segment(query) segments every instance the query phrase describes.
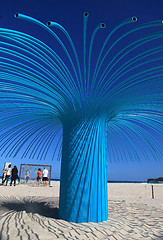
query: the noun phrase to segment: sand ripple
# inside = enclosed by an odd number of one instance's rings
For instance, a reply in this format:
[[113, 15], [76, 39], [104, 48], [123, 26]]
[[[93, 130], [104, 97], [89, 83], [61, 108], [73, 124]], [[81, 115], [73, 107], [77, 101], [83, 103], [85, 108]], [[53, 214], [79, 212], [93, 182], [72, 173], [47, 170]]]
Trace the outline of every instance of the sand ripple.
[[[162, 208], [153, 205], [140, 202], [135, 202], [117, 198], [109, 200], [109, 220], [105, 222], [97, 224], [98, 223], [85, 223], [81, 224], [71, 223], [58, 219], [58, 213], [59, 197], [27, 196], [10, 196], [13, 194], [9, 194], [9, 196], [0, 196], [0, 240], [43, 240], [66, 239], [105, 239], [116, 240], [124, 239], [128, 240], [133, 239], [142, 239], [146, 240], [151, 239], [156, 239], [160, 240], [163, 239], [163, 221]], [[22, 188], [18, 186], [13, 189]], [[49, 187], [46, 191], [49, 191]]]

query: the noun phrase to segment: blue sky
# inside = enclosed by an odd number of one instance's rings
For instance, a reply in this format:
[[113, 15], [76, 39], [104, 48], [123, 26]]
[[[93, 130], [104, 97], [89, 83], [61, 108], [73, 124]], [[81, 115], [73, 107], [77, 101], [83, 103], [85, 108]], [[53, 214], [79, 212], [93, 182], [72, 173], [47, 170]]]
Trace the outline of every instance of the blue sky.
[[[18, 12], [24, 14], [31, 16], [45, 23], [50, 20], [55, 21], [64, 26], [71, 36], [77, 49], [80, 58], [82, 54], [81, 46], [83, 46], [83, 12], [89, 12], [88, 33], [88, 38], [91, 34], [96, 25], [100, 23], [106, 23], [106, 27], [105, 32], [101, 33], [101, 37], [96, 45], [97, 48], [102, 42], [102, 41], [114, 27], [126, 19], [135, 16], [138, 18], [138, 23], [142, 24], [147, 22], [161, 20], [163, 19], [163, 13], [162, 0], [138, 0], [134, 1], [130, 0], [99, 0], [68, 0], [70, 1], [62, 0], [32, 0], [24, 1], [16, 0], [14, 1], [7, 0], [1, 1], [0, 14], [0, 27], [21, 31], [32, 35], [49, 44], [49, 46], [54, 47], [54, 41], [44, 30], [34, 24], [17, 19], [14, 18], [14, 14]], [[163, 176], [163, 161], [157, 162], [151, 155], [147, 161], [142, 158], [140, 162], [133, 162], [129, 161], [125, 162], [121, 161], [108, 161], [108, 180], [138, 180], [142, 181], [148, 178], [153, 178]], [[13, 160], [12, 158], [4, 158], [3, 155], [0, 159], [0, 172], [1, 172], [5, 161], [10, 161], [13, 165], [15, 164], [19, 167], [20, 163], [45, 164], [52, 165], [52, 178], [59, 178], [60, 172], [60, 161], [56, 160], [52, 161], [50, 158], [45, 161], [25, 159], [19, 159], [20, 156]], [[158, 138], [162, 146], [163, 142], [161, 138]]]

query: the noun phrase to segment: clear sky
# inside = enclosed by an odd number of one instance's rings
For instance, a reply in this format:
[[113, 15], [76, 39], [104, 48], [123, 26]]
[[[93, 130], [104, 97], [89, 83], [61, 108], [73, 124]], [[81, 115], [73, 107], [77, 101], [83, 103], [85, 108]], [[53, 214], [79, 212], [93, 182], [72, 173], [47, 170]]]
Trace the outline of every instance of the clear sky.
[[[55, 21], [64, 26], [69, 33], [73, 40], [80, 58], [82, 56], [83, 36], [83, 12], [89, 12], [88, 33], [88, 37], [90, 37], [93, 30], [97, 24], [105, 22], [107, 26], [104, 33], [100, 33], [101, 37], [96, 45], [97, 46], [101, 44], [103, 39], [108, 35], [107, 31], [111, 31], [114, 27], [126, 19], [135, 16], [138, 18], [138, 24], [154, 21], [161, 20], [163, 19], [163, 4], [162, 0], [104, 0], [45, 0], [5, 0], [1, 0], [0, 11], [0, 27], [5, 28], [12, 29], [24, 32], [36, 37], [45, 42], [53, 48], [54, 46], [54, 41], [48, 33], [39, 27], [29, 22], [27, 22], [14, 18], [14, 13], [21, 13], [35, 18], [45, 23], [50, 20]], [[147, 178], [163, 177], [163, 161], [157, 162], [154, 157], [150, 156], [147, 162], [142, 158], [140, 162], [133, 162], [129, 161], [125, 162], [114, 159], [114, 161], [108, 161], [108, 180], [134, 180], [142, 181], [149, 179]], [[52, 165], [52, 178], [59, 178], [60, 174], [60, 164], [61, 162], [56, 159], [52, 162], [50, 158], [44, 161], [33, 159], [19, 159], [19, 155], [16, 159], [8, 158], [5, 159], [3, 155], [0, 159], [0, 173], [2, 171], [5, 161], [10, 161], [14, 166], [15, 164], [19, 167], [20, 163], [45, 164]], [[161, 146], [163, 142], [161, 137], [159, 138]], [[59, 30], [57, 34], [60, 34]]]

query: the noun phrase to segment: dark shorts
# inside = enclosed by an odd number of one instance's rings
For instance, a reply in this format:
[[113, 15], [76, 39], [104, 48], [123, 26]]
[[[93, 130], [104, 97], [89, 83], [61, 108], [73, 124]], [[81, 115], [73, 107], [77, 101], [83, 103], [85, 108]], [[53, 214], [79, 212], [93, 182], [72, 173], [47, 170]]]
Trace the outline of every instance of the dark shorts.
[[44, 181], [48, 181], [48, 178], [47, 177], [43, 177], [42, 181], [43, 180]]
[[37, 177], [37, 181], [38, 181], [42, 178], [39, 177]]

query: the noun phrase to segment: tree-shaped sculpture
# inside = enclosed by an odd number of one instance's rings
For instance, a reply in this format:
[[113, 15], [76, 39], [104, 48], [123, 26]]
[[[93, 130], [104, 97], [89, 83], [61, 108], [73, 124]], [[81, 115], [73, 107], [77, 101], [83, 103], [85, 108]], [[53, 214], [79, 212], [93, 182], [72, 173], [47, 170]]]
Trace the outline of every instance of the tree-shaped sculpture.
[[[35, 19], [21, 14], [16, 14], [15, 17], [36, 23], [47, 30], [61, 46], [68, 61], [64, 62], [64, 57], [57, 53], [57, 49], [52, 49], [41, 41], [29, 35], [17, 31], [0, 28], [0, 35], [1, 40], [0, 47], [1, 54], [0, 71], [0, 96], [1, 134], [0, 138], [1, 144], [0, 149], [2, 155], [15, 157], [22, 148], [23, 150], [22, 158], [28, 156], [32, 157], [45, 158], [57, 134], [63, 129], [62, 142], [62, 153], [61, 170], [59, 214], [60, 218], [74, 222], [100, 222], [108, 219], [107, 179], [107, 143], [108, 145], [108, 153], [119, 158], [129, 158], [133, 160], [138, 160], [140, 154], [147, 158], [147, 152], [144, 148], [145, 144], [156, 159], [161, 159], [160, 146], [154, 136], [162, 131], [161, 115], [162, 111], [161, 94], [163, 71], [163, 59], [162, 55], [163, 47], [161, 42], [163, 35], [160, 29], [162, 21], [148, 23], [143, 25], [137, 25], [111, 41], [112, 37], [122, 28], [126, 29], [125, 25], [137, 21], [136, 17], [124, 21], [110, 32], [103, 44], [96, 60], [93, 54], [94, 41], [98, 30], [105, 27], [104, 23], [98, 25], [93, 31], [88, 49], [86, 36], [88, 13], [84, 12], [84, 37], [83, 60], [79, 59], [73, 42], [67, 31], [59, 23], [49, 21], [46, 25]], [[59, 28], [68, 39], [71, 49], [67, 49], [56, 33], [52, 31], [50, 27]], [[122, 147], [118, 147], [118, 140]], [[144, 145], [140, 144], [142, 138]], [[151, 29], [152, 33], [147, 30]]]

